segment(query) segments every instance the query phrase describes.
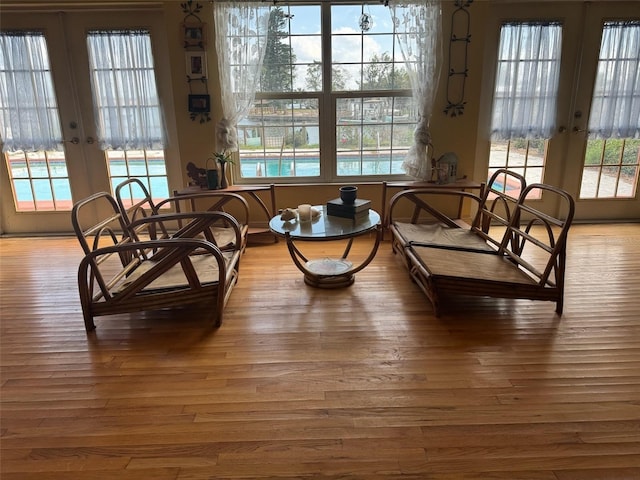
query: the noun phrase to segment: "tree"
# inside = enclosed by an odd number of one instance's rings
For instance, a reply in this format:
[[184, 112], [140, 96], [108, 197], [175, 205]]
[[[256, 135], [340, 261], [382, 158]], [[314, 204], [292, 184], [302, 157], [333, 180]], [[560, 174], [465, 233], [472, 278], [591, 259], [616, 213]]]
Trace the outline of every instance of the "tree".
[[345, 89], [346, 81], [346, 73], [341, 67], [333, 66], [332, 69], [332, 90], [337, 91]]
[[373, 55], [369, 64], [364, 68], [363, 77], [360, 87], [364, 90], [399, 89], [410, 88], [408, 74], [405, 69], [400, 69], [394, 68], [394, 64], [390, 55], [388, 52], [384, 52], [381, 56]]
[[[322, 62], [314, 61], [315, 62], [307, 67], [307, 73], [305, 79], [306, 91], [322, 91]], [[332, 66], [332, 90], [342, 90], [345, 88], [346, 80], [346, 75], [343, 69], [337, 66]]]
[[322, 62], [314, 61], [314, 63], [308, 66], [306, 75], [305, 80], [305, 86], [307, 91], [322, 91]]
[[280, 6], [271, 11], [269, 20], [268, 35], [261, 78], [261, 91], [266, 92], [283, 92], [292, 91], [292, 85], [295, 74], [294, 65], [296, 59], [291, 47], [286, 40], [289, 36], [287, 27], [289, 19]]

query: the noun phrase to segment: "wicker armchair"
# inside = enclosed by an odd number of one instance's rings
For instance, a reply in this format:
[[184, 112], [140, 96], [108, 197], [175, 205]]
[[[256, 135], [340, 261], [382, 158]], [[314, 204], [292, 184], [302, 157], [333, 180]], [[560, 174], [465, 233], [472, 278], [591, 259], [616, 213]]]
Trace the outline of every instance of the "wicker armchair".
[[[172, 308], [198, 303], [210, 304], [214, 314], [214, 327], [222, 324], [224, 308], [237, 281], [242, 247], [242, 234], [240, 226], [232, 216], [223, 212], [198, 212], [149, 215], [129, 222], [114, 198], [106, 192], [100, 192], [76, 203], [72, 211], [73, 228], [85, 254], [79, 265], [78, 284], [86, 332], [96, 329], [93, 317], [114, 314]], [[233, 241], [223, 249], [216, 245], [216, 237], [212, 229], [222, 221], [234, 232]], [[143, 237], [141, 232], [165, 232], [156, 238]], [[99, 220], [95, 222], [95, 212], [107, 213]]]

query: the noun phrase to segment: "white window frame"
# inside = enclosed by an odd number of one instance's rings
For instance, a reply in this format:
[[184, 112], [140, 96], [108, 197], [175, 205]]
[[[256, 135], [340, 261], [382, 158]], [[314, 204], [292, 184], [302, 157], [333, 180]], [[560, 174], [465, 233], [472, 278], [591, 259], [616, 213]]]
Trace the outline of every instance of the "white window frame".
[[[279, 183], [318, 183], [378, 181], [392, 179], [408, 179], [401, 167], [403, 160], [413, 141], [412, 133], [417, 122], [417, 116], [410, 85], [400, 89], [331, 91], [332, 54], [331, 45], [331, 7], [338, 5], [343, 6], [344, 2], [330, 2], [318, 0], [314, 2], [280, 2], [276, 5], [286, 10], [289, 7], [309, 6], [320, 7], [321, 12], [322, 54], [323, 87], [321, 91], [303, 91], [264, 93], [259, 90], [256, 94], [256, 104], [263, 101], [288, 101], [293, 105], [289, 112], [293, 115], [293, 108], [296, 104], [304, 102], [317, 104], [318, 112], [317, 116], [319, 169], [318, 175], [304, 176], [296, 171], [296, 162], [284, 156], [284, 144], [280, 147], [281, 158], [287, 158], [288, 168], [293, 175], [277, 176], [268, 176], [265, 171], [266, 163], [247, 168], [247, 162], [243, 165], [243, 158], [247, 158], [249, 151], [243, 149], [242, 123], [238, 125], [239, 139], [239, 162], [235, 165], [236, 173], [234, 181], [239, 184], [246, 183], [273, 183], [275, 179]], [[395, 121], [389, 130], [400, 124], [410, 133], [410, 137], [393, 156], [393, 167], [381, 174], [361, 174], [345, 175], [339, 173], [337, 161], [339, 147], [337, 136], [338, 115], [336, 111], [338, 102], [345, 99], [392, 98], [399, 99], [406, 99], [413, 107], [413, 115], [403, 123]], [[400, 52], [389, 52], [396, 65], [404, 68]], [[380, 2], [350, 2], [359, 8], [361, 4], [381, 6]], [[371, 124], [363, 120], [361, 124], [362, 130]], [[265, 152], [268, 146], [277, 150], [277, 146], [268, 145], [265, 138]], [[289, 133], [289, 139], [295, 138], [296, 133]], [[294, 146], [289, 153], [296, 154], [294, 141]], [[360, 152], [369, 151], [360, 145]], [[369, 57], [361, 57], [361, 62], [365, 62]], [[286, 163], [280, 172], [287, 168]], [[358, 18], [353, 18], [356, 25]], [[362, 164], [361, 159], [355, 163]]]

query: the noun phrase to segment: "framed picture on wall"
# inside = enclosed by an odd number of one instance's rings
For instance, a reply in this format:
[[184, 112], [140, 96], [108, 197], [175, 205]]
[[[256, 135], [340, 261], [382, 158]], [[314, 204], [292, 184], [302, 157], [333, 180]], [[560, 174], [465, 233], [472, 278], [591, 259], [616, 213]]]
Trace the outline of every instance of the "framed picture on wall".
[[189, 112], [194, 113], [210, 113], [210, 96], [207, 94], [190, 94], [188, 98], [188, 104]]
[[206, 23], [198, 23], [192, 22], [182, 24], [182, 36], [184, 44], [184, 48], [203, 48], [206, 44]]
[[206, 53], [203, 51], [188, 51], [186, 54], [186, 68], [187, 76], [191, 79], [199, 79], [207, 77], [207, 72]]

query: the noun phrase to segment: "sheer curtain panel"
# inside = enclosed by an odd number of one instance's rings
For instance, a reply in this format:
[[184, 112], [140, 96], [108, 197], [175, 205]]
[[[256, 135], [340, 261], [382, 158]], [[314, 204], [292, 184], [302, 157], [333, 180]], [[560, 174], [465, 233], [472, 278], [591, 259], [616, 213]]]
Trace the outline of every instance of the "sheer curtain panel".
[[109, 31], [90, 31], [87, 37], [90, 63], [94, 107], [100, 148], [106, 150], [162, 149], [166, 142], [162, 112], [157, 90], [150, 35], [146, 30], [111, 30]]
[[260, 77], [267, 40], [270, 5], [264, 1], [219, 1], [214, 3], [214, 19], [216, 35], [215, 41], [217, 53], [223, 117], [216, 126], [217, 146], [218, 150], [235, 151], [238, 147], [235, 125], [245, 117], [254, 101]]
[[419, 118], [414, 134], [414, 142], [401, 166], [407, 174], [417, 179], [429, 179], [431, 175], [431, 165], [427, 153], [427, 149], [431, 142], [429, 124], [432, 113], [441, 63], [441, 11], [440, 2], [436, 0], [420, 0], [398, 1], [390, 0], [389, 5], [397, 39], [409, 76], [414, 100], [418, 108]]
[[557, 102], [562, 36], [562, 26], [558, 23], [507, 23], [502, 26], [499, 46], [491, 128], [491, 136], [494, 140], [550, 138], [556, 127]]
[[608, 22], [604, 24], [600, 55], [589, 122], [589, 137], [594, 138], [604, 139], [613, 138], [640, 138], [640, 22]]
[[21, 151], [29, 152], [62, 150], [63, 143], [57, 104], [49, 62], [47, 45], [43, 32], [16, 31], [0, 33], [0, 133], [3, 152]]

